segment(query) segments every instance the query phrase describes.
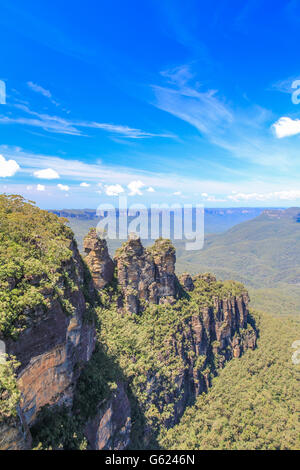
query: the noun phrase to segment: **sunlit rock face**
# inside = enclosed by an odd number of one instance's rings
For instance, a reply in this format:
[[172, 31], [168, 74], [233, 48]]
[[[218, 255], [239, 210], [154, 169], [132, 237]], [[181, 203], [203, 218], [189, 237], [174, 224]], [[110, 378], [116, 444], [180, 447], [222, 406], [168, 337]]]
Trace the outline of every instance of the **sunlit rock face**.
[[111, 282], [113, 278], [114, 270], [114, 264], [112, 260], [109, 255], [106, 240], [98, 238], [96, 230], [92, 229], [84, 240], [84, 251], [86, 255], [85, 260], [91, 272], [95, 287], [98, 289], [101, 289]]
[[153, 246], [146, 249], [142, 246], [141, 241], [138, 237], [131, 236], [127, 242], [116, 252], [115, 259], [117, 270], [117, 278], [123, 294], [123, 302], [126, 309], [132, 313], [140, 313], [143, 308], [143, 302], [149, 302], [155, 304], [174, 301], [177, 295], [178, 289], [178, 281], [175, 272], [175, 264], [176, 260], [175, 249], [169, 240], [157, 240]]

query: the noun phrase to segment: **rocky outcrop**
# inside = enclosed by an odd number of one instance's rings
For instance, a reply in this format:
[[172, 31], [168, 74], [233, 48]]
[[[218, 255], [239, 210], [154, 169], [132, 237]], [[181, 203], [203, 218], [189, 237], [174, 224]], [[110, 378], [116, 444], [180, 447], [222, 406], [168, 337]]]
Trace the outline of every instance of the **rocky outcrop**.
[[85, 435], [88, 439], [89, 445], [92, 450], [122, 450], [126, 449], [130, 442], [131, 424], [131, 407], [123, 383], [118, 383], [115, 391], [110, 399], [100, 404], [96, 416], [87, 423], [84, 430]]
[[179, 281], [182, 286], [186, 291], [190, 292], [194, 290], [194, 283], [191, 275], [187, 273], [183, 273], [179, 278]]
[[145, 302], [157, 304], [165, 302], [174, 302], [178, 291], [178, 282], [175, 273], [175, 267], [176, 257], [174, 248], [169, 240], [157, 240], [153, 246], [147, 249], [143, 247], [139, 238], [133, 235], [122, 246], [116, 253], [115, 258], [118, 282], [123, 295], [120, 301], [130, 313], [140, 313]]
[[113, 278], [114, 270], [114, 264], [112, 260], [109, 255], [106, 240], [98, 237], [95, 229], [91, 229], [89, 233], [84, 240], [84, 251], [86, 255], [85, 260], [89, 267], [91, 272], [95, 287], [98, 289], [101, 289], [111, 282]]

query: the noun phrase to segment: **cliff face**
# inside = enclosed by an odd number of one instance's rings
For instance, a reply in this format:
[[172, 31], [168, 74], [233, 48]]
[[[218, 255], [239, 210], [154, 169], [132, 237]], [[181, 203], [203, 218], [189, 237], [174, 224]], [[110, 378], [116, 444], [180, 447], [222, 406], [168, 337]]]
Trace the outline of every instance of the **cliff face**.
[[119, 382], [115, 391], [109, 399], [99, 404], [97, 414], [86, 423], [84, 431], [89, 443], [91, 449], [96, 450], [122, 450], [126, 449], [130, 442], [131, 424], [131, 408], [123, 382]]
[[[256, 332], [251, 328], [247, 329], [248, 325], [248, 306], [249, 298], [247, 293], [228, 298], [213, 297], [213, 305], [199, 306], [199, 310], [187, 320], [186, 328], [181, 331], [182, 338], [179, 342], [174, 333], [172, 347], [181, 358], [184, 366], [178, 377], [178, 382], [184, 391], [182, 401], [178, 403], [177, 418], [182, 412], [184, 407], [191, 399], [206, 391], [210, 385], [210, 381], [215, 369], [224, 367], [226, 361], [234, 357], [239, 357], [247, 348], [254, 349], [256, 345]], [[197, 278], [193, 279], [197, 287]]]
[[[6, 346], [7, 355], [15, 356], [20, 364], [17, 373], [17, 383], [21, 393], [20, 408], [25, 423], [30, 426], [34, 422], [38, 412], [44, 405], [60, 404], [64, 403], [68, 406], [72, 405], [73, 393], [82, 364], [90, 359], [95, 345], [95, 329], [93, 324], [88, 322], [86, 300], [83, 291], [85, 280], [85, 269], [75, 243], [71, 241], [70, 248], [72, 255], [58, 273], [58, 284], [63, 290], [63, 300], [68, 302], [68, 307], [72, 314], [67, 314], [60, 298], [56, 296], [53, 288], [43, 289], [43, 294], [49, 301], [49, 305], [46, 311], [40, 307], [34, 308], [28, 313], [29, 317], [27, 328], [18, 336], [17, 340], [10, 338], [3, 339]], [[62, 274], [72, 283], [72, 287], [65, 287]], [[92, 292], [94, 287], [89, 283], [86, 288]]]
[[[176, 361], [177, 366], [174, 370], [171, 388], [166, 390], [164, 384], [164, 378], [159, 379], [152, 367], [147, 374], [147, 382], [152, 385], [146, 388], [147, 397], [146, 403], [154, 405], [162, 416], [169, 405], [174, 409], [172, 413], [163, 418], [163, 426], [169, 428], [178, 423], [187, 406], [193, 403], [197, 396], [207, 391], [211, 384], [212, 377], [217, 374], [218, 368], [223, 368], [226, 362], [234, 357], [240, 357], [244, 351], [256, 348], [256, 332], [247, 323], [249, 297], [246, 293], [237, 297], [225, 298], [214, 297], [212, 306], [200, 306], [195, 313], [185, 318], [164, 341], [166, 350], [162, 349], [158, 362], [166, 365]], [[151, 435], [154, 427], [150, 425], [145, 434], [147, 441], [147, 434]], [[193, 279], [195, 283], [197, 286], [197, 280]]]

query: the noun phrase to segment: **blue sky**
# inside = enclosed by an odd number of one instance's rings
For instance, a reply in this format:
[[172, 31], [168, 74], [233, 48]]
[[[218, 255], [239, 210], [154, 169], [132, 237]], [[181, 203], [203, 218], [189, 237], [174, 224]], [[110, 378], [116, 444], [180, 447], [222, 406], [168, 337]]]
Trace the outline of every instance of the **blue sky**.
[[300, 33], [300, 2], [294, 0], [283, 2], [261, 1], [219, 1], [215, 2], [172, 0], [126, 1], [56, 1], [0, 1], [0, 46], [1, 50], [0, 79], [6, 86], [6, 102], [0, 106], [0, 192], [22, 194], [44, 208], [95, 208], [102, 202], [117, 203], [118, 194], [128, 195], [129, 203], [202, 203], [208, 207], [249, 206], [283, 206], [300, 205], [300, 160], [299, 156], [300, 130], [300, 107], [297, 92], [300, 87], [299, 53]]

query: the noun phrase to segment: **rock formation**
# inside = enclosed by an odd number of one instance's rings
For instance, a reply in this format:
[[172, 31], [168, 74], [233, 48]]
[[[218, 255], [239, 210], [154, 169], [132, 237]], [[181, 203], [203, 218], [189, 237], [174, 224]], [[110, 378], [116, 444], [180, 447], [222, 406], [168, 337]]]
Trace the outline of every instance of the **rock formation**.
[[113, 277], [114, 271], [114, 264], [112, 260], [109, 255], [106, 240], [98, 237], [95, 229], [91, 229], [89, 233], [84, 240], [84, 251], [86, 254], [85, 260], [89, 267], [91, 272], [95, 287], [98, 289], [101, 289], [111, 282]]
[[183, 273], [179, 278], [180, 283], [183, 287], [185, 290], [189, 292], [194, 290], [194, 285], [193, 280], [191, 275], [187, 273]]
[[115, 258], [118, 282], [123, 294], [122, 300], [128, 311], [136, 314], [141, 312], [146, 301], [147, 302], [158, 304], [166, 301], [171, 302], [175, 300], [178, 290], [178, 282], [175, 273], [175, 267], [176, 257], [174, 248], [169, 240], [157, 240], [153, 246], [147, 249], [142, 246], [141, 240], [133, 235], [122, 246], [116, 253]]

